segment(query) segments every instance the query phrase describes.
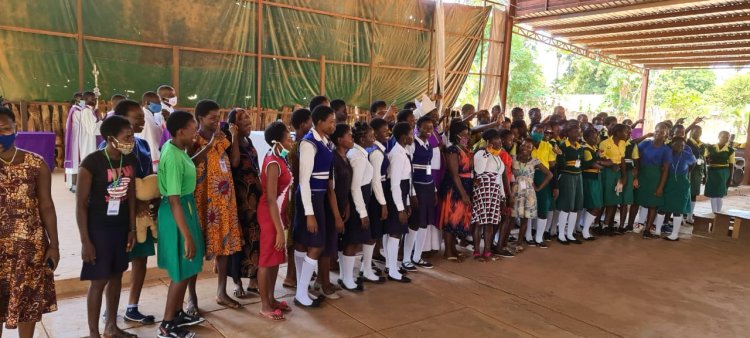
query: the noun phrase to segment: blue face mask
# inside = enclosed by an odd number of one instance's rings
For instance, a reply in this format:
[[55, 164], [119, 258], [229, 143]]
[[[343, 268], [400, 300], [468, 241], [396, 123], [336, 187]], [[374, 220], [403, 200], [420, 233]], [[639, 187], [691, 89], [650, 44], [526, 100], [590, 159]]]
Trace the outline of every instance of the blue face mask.
[[147, 108], [153, 113], [161, 113], [162, 109], [162, 108], [161, 104], [157, 103], [149, 103], [148, 107]]
[[16, 138], [17, 133], [12, 133], [14, 134], [6, 135], [0, 135], [0, 146], [2, 146], [3, 150], [7, 150], [11, 148], [11, 147], [14, 143]]
[[78, 102], [78, 106], [82, 107], [80, 108], [84, 108], [88, 105], [86, 105], [86, 101], [84, 100], [79, 100]]
[[532, 141], [536, 143], [542, 141], [544, 137], [544, 135], [543, 133], [533, 132], [531, 134], [530, 132], [530, 137], [532, 140]]

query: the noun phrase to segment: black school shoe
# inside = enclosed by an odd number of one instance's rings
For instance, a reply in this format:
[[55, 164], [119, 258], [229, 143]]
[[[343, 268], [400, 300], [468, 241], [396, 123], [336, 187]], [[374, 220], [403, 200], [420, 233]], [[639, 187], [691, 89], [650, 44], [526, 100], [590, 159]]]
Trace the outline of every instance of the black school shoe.
[[166, 321], [161, 324], [159, 328], [157, 338], [191, 338], [195, 337], [195, 333], [191, 332], [176, 325], [174, 321], [172, 322], [166, 322]]
[[560, 239], [559, 238], [558, 236], [557, 240], [560, 244], [565, 245], [569, 245], [570, 243], [570, 242], [566, 240], [564, 241]]
[[318, 308], [322, 305], [321, 304], [325, 298], [321, 296], [316, 299], [313, 299], [311, 305], [305, 305], [300, 302], [296, 299], [296, 296], [294, 299], [294, 304], [299, 307], [304, 308]]
[[401, 269], [405, 270], [409, 272], [413, 272], [417, 271], [417, 268], [413, 263], [409, 262], [405, 262], [401, 264]]
[[533, 241], [525, 240], [526, 244], [529, 246], [536, 246], [536, 242], [532, 240]]
[[549, 247], [543, 242], [538, 242], [534, 244], [536, 245], [536, 247], [545, 249]]
[[360, 292], [364, 291], [364, 287], [361, 279], [358, 278], [355, 288], [350, 288], [346, 287], [345, 283], [340, 278], [338, 281], [339, 286], [343, 289], [348, 291], [355, 292]]
[[180, 328], [188, 326], [192, 326], [200, 324], [206, 320], [199, 316], [193, 316], [189, 315], [182, 310], [180, 310], [175, 317], [174, 321], [173, 321], [176, 326]]
[[422, 259], [423, 260], [421, 260], [417, 262], [413, 262], [413, 264], [419, 268], [430, 269], [434, 268], [433, 264]]
[[388, 275], [388, 277], [387, 277], [389, 281], [393, 281], [403, 283], [410, 283], [411, 281], [412, 280], [404, 275], [402, 275], [401, 279], [396, 279]]

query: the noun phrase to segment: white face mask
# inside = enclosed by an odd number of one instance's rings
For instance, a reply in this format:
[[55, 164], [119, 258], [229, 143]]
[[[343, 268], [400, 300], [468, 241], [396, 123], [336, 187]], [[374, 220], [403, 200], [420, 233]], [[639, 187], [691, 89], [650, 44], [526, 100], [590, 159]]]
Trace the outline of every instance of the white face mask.
[[178, 99], [176, 96], [168, 99], [167, 98], [167, 103], [171, 106], [173, 107], [176, 106]]

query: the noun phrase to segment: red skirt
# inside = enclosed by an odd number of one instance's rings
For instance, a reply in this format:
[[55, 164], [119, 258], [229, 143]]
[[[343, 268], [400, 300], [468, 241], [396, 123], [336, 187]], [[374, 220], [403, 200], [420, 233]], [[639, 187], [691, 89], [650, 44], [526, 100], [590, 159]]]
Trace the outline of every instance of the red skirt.
[[285, 247], [280, 250], [275, 249], [276, 236], [277, 231], [269, 213], [269, 209], [267, 203], [262, 198], [258, 206], [257, 216], [260, 227], [260, 235], [259, 260], [258, 267], [275, 267], [286, 262], [286, 249]]

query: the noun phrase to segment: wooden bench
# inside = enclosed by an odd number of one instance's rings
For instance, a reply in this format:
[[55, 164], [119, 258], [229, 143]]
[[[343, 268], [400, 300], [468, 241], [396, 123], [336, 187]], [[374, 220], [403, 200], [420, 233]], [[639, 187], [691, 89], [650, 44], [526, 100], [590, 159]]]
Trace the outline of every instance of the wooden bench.
[[[731, 238], [750, 243], [750, 211], [734, 209], [732, 209], [716, 213], [711, 234], [714, 238], [724, 238], [729, 237], [731, 218], [734, 218], [734, 222], [732, 225]], [[743, 224], [746, 229], [742, 230]]]
[[706, 235], [710, 234], [710, 230], [711, 226], [714, 222], [714, 214], [711, 213], [707, 214], [697, 214], [697, 213], [693, 215], [694, 222], [693, 225], [693, 234]]

